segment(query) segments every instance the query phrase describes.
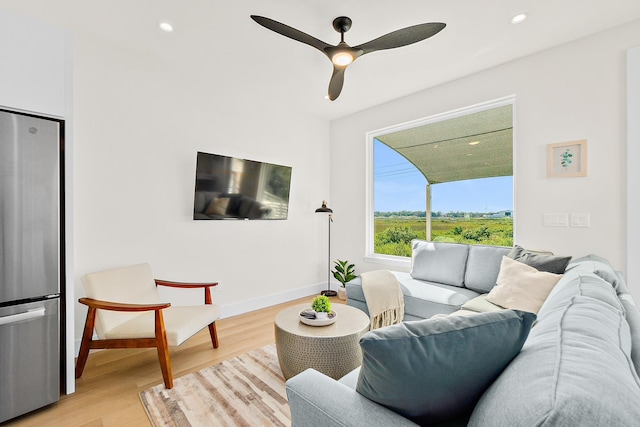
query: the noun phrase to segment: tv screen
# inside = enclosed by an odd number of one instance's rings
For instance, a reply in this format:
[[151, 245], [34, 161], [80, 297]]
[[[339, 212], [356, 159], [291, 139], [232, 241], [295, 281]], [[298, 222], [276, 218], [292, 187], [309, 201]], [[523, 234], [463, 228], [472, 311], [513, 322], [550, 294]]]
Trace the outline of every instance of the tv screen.
[[193, 220], [200, 220], [241, 219], [246, 220], [262, 219], [267, 220], [287, 219], [291, 176], [292, 167], [207, 153], [197, 152], [195, 192]]

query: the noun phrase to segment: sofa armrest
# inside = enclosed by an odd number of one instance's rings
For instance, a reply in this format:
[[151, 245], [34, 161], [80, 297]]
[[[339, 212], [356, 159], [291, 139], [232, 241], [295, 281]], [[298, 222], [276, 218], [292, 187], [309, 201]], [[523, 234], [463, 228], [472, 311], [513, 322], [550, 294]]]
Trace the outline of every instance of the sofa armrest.
[[291, 412], [292, 426], [317, 427], [341, 427], [412, 426], [417, 425], [398, 414], [364, 397], [351, 388], [313, 369], [308, 369], [285, 382]]

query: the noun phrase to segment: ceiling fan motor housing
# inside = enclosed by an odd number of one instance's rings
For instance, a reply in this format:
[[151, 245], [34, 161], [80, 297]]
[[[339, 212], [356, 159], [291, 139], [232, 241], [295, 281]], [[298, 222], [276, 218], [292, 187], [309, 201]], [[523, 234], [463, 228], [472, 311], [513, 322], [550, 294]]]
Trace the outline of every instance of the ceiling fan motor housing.
[[333, 21], [333, 27], [336, 31], [340, 33], [344, 33], [348, 31], [351, 27], [352, 23], [352, 21], [349, 17], [343, 16], [342, 16], [335, 18]]

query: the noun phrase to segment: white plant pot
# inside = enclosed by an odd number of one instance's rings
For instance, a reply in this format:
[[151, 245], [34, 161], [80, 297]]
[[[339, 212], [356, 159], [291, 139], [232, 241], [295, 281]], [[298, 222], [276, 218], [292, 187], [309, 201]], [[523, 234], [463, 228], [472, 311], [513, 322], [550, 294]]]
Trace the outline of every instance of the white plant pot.
[[344, 287], [340, 286], [338, 289], [338, 298], [342, 300], [346, 300], [347, 298], [346, 294], [346, 290]]

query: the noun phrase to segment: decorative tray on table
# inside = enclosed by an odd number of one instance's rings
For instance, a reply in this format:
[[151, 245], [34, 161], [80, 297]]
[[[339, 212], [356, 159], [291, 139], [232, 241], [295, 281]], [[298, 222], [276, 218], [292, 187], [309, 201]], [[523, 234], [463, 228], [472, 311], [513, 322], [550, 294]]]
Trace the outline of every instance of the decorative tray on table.
[[311, 309], [304, 309], [299, 314], [299, 318], [302, 323], [311, 326], [326, 326], [334, 323], [337, 318], [337, 314], [333, 311], [328, 314], [328, 318], [324, 319], [316, 319], [316, 312]]

